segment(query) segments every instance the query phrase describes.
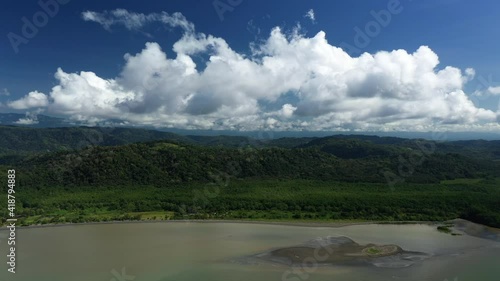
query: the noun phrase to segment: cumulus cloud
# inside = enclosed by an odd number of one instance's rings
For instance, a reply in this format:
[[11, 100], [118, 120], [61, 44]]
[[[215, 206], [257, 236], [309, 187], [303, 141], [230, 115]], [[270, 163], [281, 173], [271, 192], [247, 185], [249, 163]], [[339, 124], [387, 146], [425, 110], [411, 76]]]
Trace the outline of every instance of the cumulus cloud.
[[[158, 43], [148, 42], [140, 53], [124, 55], [125, 65], [115, 78], [105, 79], [92, 72], [67, 73], [59, 68], [55, 75], [57, 84], [47, 96], [36, 92], [10, 104], [20, 109], [29, 107], [46, 106], [49, 112], [68, 115], [77, 120], [93, 122], [110, 119], [119, 119], [133, 124], [202, 129], [258, 130], [263, 129], [284, 130], [423, 131], [439, 129], [459, 130], [485, 128], [498, 128], [497, 113], [475, 106], [464, 91], [464, 85], [474, 77], [474, 69], [463, 70], [450, 66], [439, 67], [439, 56], [425, 45], [412, 52], [404, 50], [379, 51], [373, 54], [365, 53], [357, 57], [352, 57], [342, 49], [329, 43], [323, 31], [310, 38], [297, 32], [287, 33], [278, 27], [273, 28], [265, 42], [254, 44], [249, 55], [233, 50], [224, 38], [194, 32], [194, 28], [185, 30], [184, 34], [172, 47], [176, 56], [169, 58]], [[87, 17], [109, 28], [119, 16], [108, 13], [87, 12]], [[162, 14], [140, 15], [129, 30], [153, 21], [147, 19]], [[206, 64], [195, 64], [193, 57], [206, 57]], [[119, 15], [136, 15], [126, 11]], [[177, 26], [193, 26], [189, 23]], [[126, 26], [125, 21], [118, 21]]]
[[8, 107], [19, 110], [31, 108], [41, 107], [45, 107], [49, 104], [48, 97], [44, 94], [37, 91], [33, 91], [24, 97], [18, 100], [11, 102], [8, 103]]
[[309, 19], [310, 20], [312, 20], [310, 21], [314, 23], [316, 22], [315, 13], [313, 9], [311, 9], [303, 16]]
[[286, 104], [284, 105], [283, 105], [281, 110], [280, 111], [280, 115], [286, 118], [291, 118], [294, 112], [297, 108], [293, 106], [290, 104]]

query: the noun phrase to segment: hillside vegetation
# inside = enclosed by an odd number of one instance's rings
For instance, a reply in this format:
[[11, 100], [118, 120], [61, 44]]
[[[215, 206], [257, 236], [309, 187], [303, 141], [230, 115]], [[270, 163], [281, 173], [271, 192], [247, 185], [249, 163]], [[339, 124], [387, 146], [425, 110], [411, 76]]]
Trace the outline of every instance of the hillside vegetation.
[[[424, 140], [368, 136], [335, 136], [320, 138], [284, 138], [264, 141], [243, 137], [219, 136], [184, 136], [163, 132], [124, 128], [91, 128], [87, 127], [44, 129], [0, 127], [0, 158], [3, 164], [2, 171], [13, 168], [17, 170], [18, 213], [26, 224], [43, 222], [86, 221], [138, 218], [137, 214], [148, 212], [160, 213], [169, 218], [309, 219], [332, 220], [442, 220], [460, 217], [494, 226], [500, 226], [500, 197], [498, 185], [499, 169], [499, 143], [494, 141], [433, 142]], [[216, 195], [207, 191], [207, 186], [219, 190]]]

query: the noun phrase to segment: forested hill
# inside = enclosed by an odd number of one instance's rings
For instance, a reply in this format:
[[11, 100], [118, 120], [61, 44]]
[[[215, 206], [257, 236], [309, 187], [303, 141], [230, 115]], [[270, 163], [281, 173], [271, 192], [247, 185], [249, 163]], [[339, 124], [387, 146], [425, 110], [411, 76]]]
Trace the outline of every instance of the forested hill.
[[189, 142], [189, 139], [182, 136], [167, 132], [163, 132], [151, 130], [123, 128], [91, 127], [74, 127], [52, 128], [32, 128], [9, 126], [0, 126], [0, 155], [13, 154], [17, 154], [27, 152], [50, 152], [80, 149], [90, 146], [111, 146], [122, 145], [136, 142], [140, 142], [156, 140], [173, 140]]
[[0, 126], [0, 157], [8, 155], [16, 155], [40, 152], [52, 152], [77, 150], [92, 146], [115, 146], [141, 142], [163, 140], [174, 141], [187, 144], [195, 144], [207, 146], [213, 146], [236, 147], [250, 145], [258, 147], [268, 144], [268, 145], [287, 146], [291, 147], [308, 142], [311, 138], [288, 139], [264, 141], [252, 139], [248, 137], [238, 136], [199, 136], [191, 135], [185, 136], [173, 133], [153, 130], [117, 127], [72, 127], [50, 128], [35, 128], [11, 126]]
[[[48, 128], [36, 128], [12, 126], [0, 126], [0, 157], [7, 155], [18, 155], [23, 153], [69, 151], [82, 149], [89, 146], [116, 146], [134, 143], [164, 140], [203, 146], [230, 147], [236, 148], [250, 146], [256, 148], [267, 147], [298, 148], [315, 147], [331, 153], [347, 153], [347, 155], [336, 155], [343, 158], [354, 158], [364, 156], [373, 156], [390, 151], [398, 153], [401, 148], [419, 150], [431, 148], [439, 153], [456, 153], [479, 158], [500, 159], [500, 141], [475, 140], [442, 142], [392, 137], [382, 137], [370, 135], [334, 135], [326, 137], [288, 137], [273, 139], [256, 139], [244, 136], [229, 136], [225, 135], [213, 136], [183, 135], [162, 131], [120, 127], [70, 127]], [[427, 145], [431, 143], [433, 147], [422, 147], [422, 144]]]
[[[87, 127], [42, 129], [9, 127], [0, 127], [1, 170], [15, 169], [19, 200], [19, 214], [25, 225], [30, 224], [71, 221], [78, 222], [130, 218], [130, 212], [138, 216], [143, 212], [173, 212], [168, 218], [263, 218], [306, 219], [441, 220], [459, 217], [494, 226], [500, 226], [500, 216], [496, 210], [499, 203], [500, 141], [486, 141], [435, 142], [419, 139], [408, 139], [387, 137], [338, 135], [319, 138], [287, 138], [264, 140], [230, 136], [185, 136], [172, 133], [124, 128], [91, 128]], [[204, 187], [221, 187], [220, 195], [201, 205], [193, 205], [194, 192], [205, 192]], [[7, 208], [4, 201], [0, 206], [5, 214]]]
[[25, 186], [146, 184], [160, 186], [182, 182], [206, 182], [215, 173], [221, 173], [236, 178], [268, 178], [313, 179], [355, 182], [386, 182], [397, 177], [399, 181], [418, 183], [434, 183], [447, 179], [497, 176], [499, 169], [500, 141], [431, 142], [423, 140], [388, 137], [339, 135], [320, 138], [286, 138], [267, 140], [257, 140], [246, 137], [230, 136], [185, 136], [160, 131], [125, 128], [99, 128], [81, 127], [36, 129], [4, 126], [0, 128], [0, 164], [18, 166], [24, 171], [21, 179]]
[[[404, 148], [393, 147], [386, 151], [382, 147], [376, 156], [364, 157], [358, 152], [360, 145], [356, 144], [354, 152], [355, 156], [350, 159], [343, 154], [339, 157], [335, 155], [336, 151], [325, 151], [322, 147], [292, 148], [267, 147], [261, 148], [244, 147], [240, 148], [211, 147], [164, 141], [132, 144], [122, 146], [100, 147], [93, 147], [71, 152], [59, 152], [28, 157], [15, 165], [24, 172], [20, 175], [20, 183], [26, 187], [91, 185], [98, 186], [121, 185], [145, 185], [164, 186], [185, 182], [210, 182], [214, 174], [232, 178], [265, 179], [314, 179], [353, 182], [376, 182], [383, 183], [387, 181], [387, 171], [399, 176], [401, 167], [401, 158], [410, 159], [416, 155], [414, 151]], [[494, 173], [489, 161], [483, 161], [452, 153], [435, 153], [421, 156], [420, 162], [405, 168], [404, 181], [418, 183], [435, 183], [446, 179], [482, 177]], [[367, 151], [375, 151], [370, 146]]]

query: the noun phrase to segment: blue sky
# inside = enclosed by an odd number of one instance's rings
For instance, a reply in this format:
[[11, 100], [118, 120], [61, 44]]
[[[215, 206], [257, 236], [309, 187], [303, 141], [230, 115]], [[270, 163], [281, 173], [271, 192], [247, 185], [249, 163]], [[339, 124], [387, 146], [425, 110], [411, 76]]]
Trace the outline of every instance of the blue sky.
[[[38, 1], [8, 1], [0, 13], [1, 38], [0, 43], [0, 112], [22, 112], [33, 111], [93, 122], [122, 117], [127, 123], [186, 128], [204, 128], [245, 129], [266, 128], [278, 130], [302, 129], [325, 130], [329, 129], [364, 130], [430, 130], [440, 128], [451, 130], [482, 130], [497, 131], [500, 88], [500, 33], [499, 2], [454, 0], [304, 1], [223, 0], [211, 1], [119, 1], [41, 0], [58, 9], [29, 39], [23, 35], [23, 16], [32, 24], [35, 16], [45, 12]], [[231, 64], [234, 54], [228, 54], [211, 43], [203, 46], [203, 51], [183, 51], [195, 65], [196, 72], [178, 88], [171, 86], [181, 80], [172, 69], [179, 52], [173, 51], [173, 45], [190, 32], [159, 20], [163, 12], [171, 18], [177, 11], [184, 21], [194, 25], [195, 40], [184, 45], [202, 44], [199, 33], [223, 40], [231, 51], [246, 58], [253, 65], [247, 70], [247, 64], [237, 59]], [[373, 56], [381, 51], [405, 50], [407, 57], [395, 54], [385, 59], [383, 55], [373, 63], [356, 62], [351, 69], [315, 64], [313, 59], [330, 58], [330, 46], [343, 48], [351, 58], [358, 58], [363, 51]], [[274, 77], [291, 84], [278, 90], [272, 82], [259, 80], [260, 75], [277, 67], [264, 65], [261, 60], [265, 57], [276, 59], [283, 72], [299, 64], [309, 71], [295, 77], [296, 71]], [[418, 57], [415, 65], [424, 64], [435, 53], [440, 63], [406, 79], [390, 81], [395, 74], [390, 66], [394, 63], [400, 68], [408, 61]], [[134, 84], [133, 72], [142, 73], [156, 66], [155, 74], [165, 80], [153, 88], [143, 89]], [[250, 79], [223, 88], [211, 84], [212, 78], [241, 71], [250, 71], [246, 75], [235, 75], [232, 80]], [[79, 79], [100, 79], [110, 84], [109, 89], [77, 88]], [[166, 53], [165, 65], [143, 66], [152, 60], [145, 57], [148, 49], [155, 55]], [[270, 34], [277, 27], [287, 41], [287, 46], [274, 46]], [[431, 71], [439, 78], [434, 87], [426, 88], [419, 79]], [[138, 15], [155, 19], [141, 22], [139, 27], [127, 28], [126, 22]], [[123, 56], [128, 53], [146, 69], [132, 68]], [[307, 60], [310, 64], [293, 57], [307, 57], [310, 48], [318, 48], [322, 52]], [[213, 56], [224, 59], [227, 68], [213, 64], [211, 69], [207, 64]], [[361, 46], [357, 29], [369, 34], [370, 24], [373, 29]], [[466, 83], [449, 85], [440, 80], [466, 79]], [[111, 95], [99, 104], [90, 92], [95, 90], [99, 96]], [[437, 73], [448, 66], [458, 69], [461, 73]], [[358, 69], [364, 78], [352, 78], [349, 71]], [[442, 94], [447, 96], [433, 101], [423, 102], [427, 97]], [[324, 31], [324, 43], [310, 40]], [[125, 17], [115, 16], [116, 8], [127, 12]], [[346, 44], [356, 47], [360, 52], [348, 52]], [[81, 71], [93, 73], [96, 77], [81, 77]], [[420, 107], [429, 107], [441, 113], [425, 112]], [[377, 107], [369, 112], [360, 112], [369, 105]], [[13, 36], [23, 37], [24, 43], [14, 42]], [[105, 20], [114, 22], [108, 27], [101, 23]], [[321, 71], [339, 72], [339, 77]], [[253, 93], [252, 82], [261, 93]], [[53, 87], [60, 85], [61, 89], [54, 94]], [[66, 74], [74, 77], [63, 83]], [[471, 67], [475, 75], [465, 73]], [[230, 78], [219, 83], [231, 84]], [[358, 91], [375, 93], [366, 96]], [[110, 100], [120, 100], [115, 104], [110, 104]], [[59, 78], [54, 76], [60, 67]], [[388, 83], [372, 82], [380, 79]], [[198, 85], [193, 89], [189, 81]], [[84, 105], [70, 107], [71, 103]], [[124, 69], [131, 70], [127, 77]], [[333, 82], [337, 77], [342, 84]], [[420, 55], [413, 54], [421, 49]]]

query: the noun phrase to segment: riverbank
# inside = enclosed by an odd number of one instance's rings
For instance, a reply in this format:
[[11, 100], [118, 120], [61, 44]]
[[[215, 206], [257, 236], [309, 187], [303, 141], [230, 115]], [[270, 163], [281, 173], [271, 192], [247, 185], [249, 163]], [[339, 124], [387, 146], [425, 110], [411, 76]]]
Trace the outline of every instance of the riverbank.
[[[337, 228], [358, 225], [368, 225], [372, 224], [391, 225], [422, 224], [433, 226], [449, 225], [456, 232], [463, 233], [471, 236], [500, 242], [500, 229], [490, 227], [461, 219], [456, 219], [448, 221], [379, 221], [353, 220], [323, 221], [296, 221], [256, 220], [205, 220], [193, 219], [191, 220], [130, 220], [110, 221], [94, 222], [72, 223], [66, 223], [20, 226], [19, 229], [45, 228], [71, 226], [97, 225], [104, 224], [132, 224], [155, 223], [220, 223], [243, 224], [275, 225], [280, 226], [313, 227], [326, 227]], [[7, 230], [4, 224], [0, 230]]]
[[[203, 219], [165, 220], [152, 220], [146, 219], [144, 220], [117, 220], [107, 221], [91, 222], [71, 223], [73, 222], [58, 223], [36, 224], [20, 226], [19, 228], [36, 228], [55, 227], [70, 226], [87, 225], [110, 224], [129, 224], [152, 223], [234, 223], [257, 224], [282, 225], [287, 226], [314, 227], [340, 227], [356, 225], [381, 224], [391, 224], [395, 225], [404, 224], [417, 224], [438, 225], [446, 222], [420, 221], [377, 221], [355, 220], [322, 221], [311, 221], [263, 220], [226, 220], [218, 219], [210, 220]], [[5, 224], [2, 226], [6, 226], [9, 224]]]

